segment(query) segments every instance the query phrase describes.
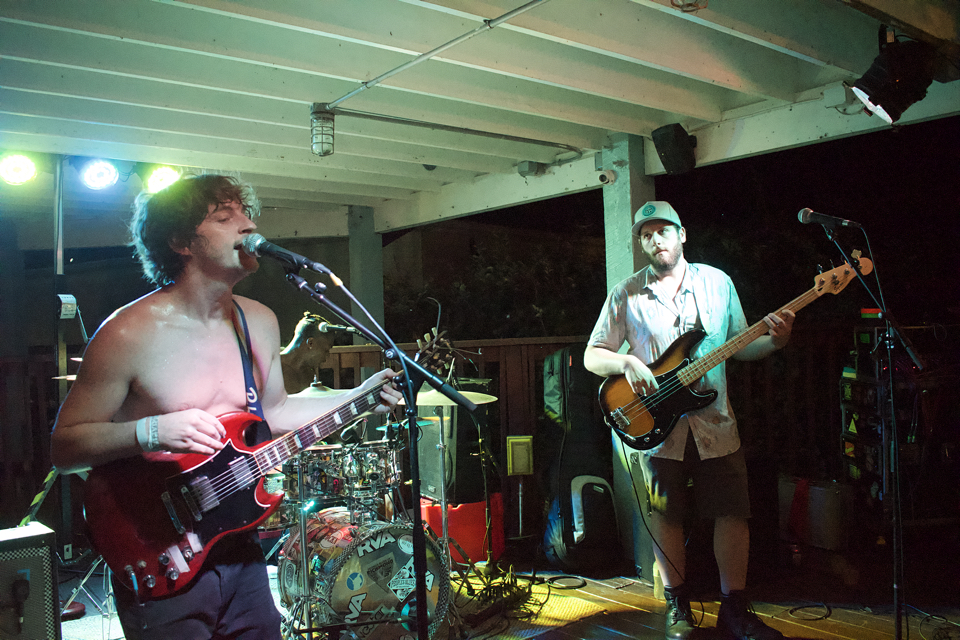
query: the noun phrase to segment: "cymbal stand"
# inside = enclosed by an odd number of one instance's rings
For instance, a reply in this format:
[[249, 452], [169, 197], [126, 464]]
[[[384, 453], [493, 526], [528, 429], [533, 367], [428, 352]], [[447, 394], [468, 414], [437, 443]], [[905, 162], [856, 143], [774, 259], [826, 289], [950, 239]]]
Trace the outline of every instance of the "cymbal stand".
[[442, 525], [441, 538], [441, 543], [447, 566], [452, 568], [452, 559], [449, 546], [449, 540], [446, 486], [447, 486], [446, 463], [447, 449], [445, 432], [448, 424], [443, 406], [434, 407], [434, 413], [439, 416], [440, 422], [438, 431], [439, 437], [436, 447], [440, 455], [439, 464], [441, 520]]
[[440, 499], [442, 532], [440, 540], [447, 567], [452, 570], [457, 572], [463, 582], [470, 585], [465, 573], [458, 563], [453, 563], [450, 547], [452, 542], [471, 566], [473, 566], [473, 562], [456, 542], [449, 537], [448, 520], [448, 508], [446, 487], [447, 483], [446, 466], [445, 462], [447, 457], [446, 430], [450, 423], [446, 414], [446, 406], [436, 406], [433, 411], [440, 418], [438, 443], [436, 448], [440, 454], [439, 472], [440, 478]]
[[[310, 589], [307, 538], [307, 519], [305, 509], [305, 481], [302, 460], [297, 460], [298, 497], [299, 501], [298, 508], [299, 535], [300, 549], [300, 593], [291, 609], [291, 617], [303, 618], [308, 629], [314, 628], [313, 609], [310, 602], [313, 597]], [[307, 631], [307, 640], [312, 640], [313, 636], [312, 631]]]

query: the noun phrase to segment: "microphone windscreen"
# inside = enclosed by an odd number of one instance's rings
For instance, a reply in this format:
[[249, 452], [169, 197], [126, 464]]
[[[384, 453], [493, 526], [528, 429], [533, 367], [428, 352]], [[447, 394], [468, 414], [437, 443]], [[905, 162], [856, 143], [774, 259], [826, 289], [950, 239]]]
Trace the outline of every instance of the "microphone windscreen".
[[244, 251], [249, 254], [256, 256], [259, 256], [259, 246], [266, 240], [261, 234], [249, 234], [243, 238], [241, 245]]

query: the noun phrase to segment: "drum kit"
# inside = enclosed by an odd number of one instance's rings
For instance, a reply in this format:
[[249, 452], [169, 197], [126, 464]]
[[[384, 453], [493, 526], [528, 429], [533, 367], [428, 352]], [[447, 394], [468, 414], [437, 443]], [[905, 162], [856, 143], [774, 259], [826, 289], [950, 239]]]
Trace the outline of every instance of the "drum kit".
[[[366, 640], [411, 640], [416, 638], [414, 589], [413, 524], [400, 509], [397, 514], [392, 507], [403, 481], [400, 455], [403, 448], [398, 425], [387, 423], [383, 440], [323, 445], [308, 448], [266, 477], [265, 488], [272, 493], [286, 496], [277, 511], [260, 526], [263, 531], [283, 532], [267, 558], [279, 552], [277, 567], [278, 589], [284, 608], [283, 638], [288, 639], [324, 634], [330, 638], [360, 638]], [[445, 620], [450, 598], [450, 561], [444, 526], [444, 536], [438, 539], [428, 530], [426, 534], [426, 595], [430, 638]], [[418, 404], [439, 406], [446, 398], [429, 390], [418, 395]], [[484, 394], [465, 392], [481, 402], [492, 402], [497, 398]]]

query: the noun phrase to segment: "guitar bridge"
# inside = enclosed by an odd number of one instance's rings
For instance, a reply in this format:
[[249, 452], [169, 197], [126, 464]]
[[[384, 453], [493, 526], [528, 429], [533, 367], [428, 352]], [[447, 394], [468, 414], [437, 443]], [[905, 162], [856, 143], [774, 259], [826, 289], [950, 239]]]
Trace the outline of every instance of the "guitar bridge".
[[216, 492], [211, 487], [209, 479], [205, 476], [200, 476], [189, 481], [189, 487], [185, 485], [181, 486], [181, 492], [196, 521], [202, 520], [202, 513], [210, 510], [219, 505], [219, 501], [216, 496]]
[[630, 424], [630, 420], [625, 416], [621, 408], [618, 408], [610, 414], [611, 419], [615, 422], [618, 428], [622, 430], [626, 429]]

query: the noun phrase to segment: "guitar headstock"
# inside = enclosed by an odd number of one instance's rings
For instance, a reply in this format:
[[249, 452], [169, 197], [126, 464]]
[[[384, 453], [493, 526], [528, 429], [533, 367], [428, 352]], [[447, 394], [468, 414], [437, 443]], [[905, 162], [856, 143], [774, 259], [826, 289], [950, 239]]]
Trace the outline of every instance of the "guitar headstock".
[[[815, 290], [818, 296], [822, 295], [827, 292], [836, 294], [843, 290], [857, 275], [856, 271], [850, 263], [845, 264], [820, 274], [815, 279]], [[854, 251], [851, 256], [855, 264], [859, 264], [860, 274], [867, 275], [873, 271], [873, 262], [869, 259], [860, 257], [861, 251]]]
[[448, 373], [454, 359], [455, 352], [452, 343], [445, 337], [446, 331], [438, 332], [436, 328], [432, 328], [430, 332], [425, 333], [422, 340], [417, 340], [418, 351], [414, 358], [421, 365], [439, 375], [444, 375]]

